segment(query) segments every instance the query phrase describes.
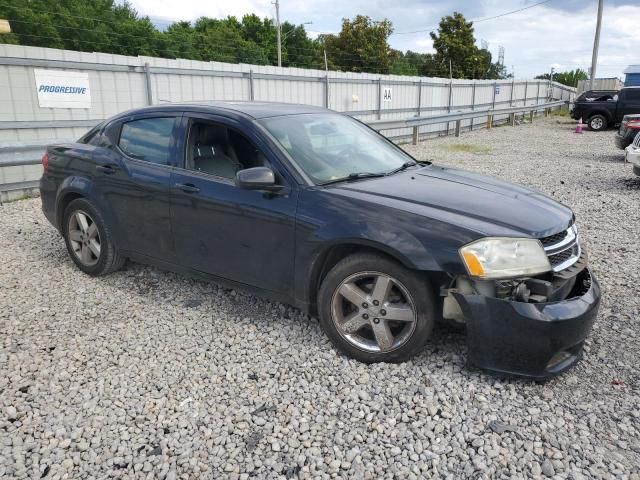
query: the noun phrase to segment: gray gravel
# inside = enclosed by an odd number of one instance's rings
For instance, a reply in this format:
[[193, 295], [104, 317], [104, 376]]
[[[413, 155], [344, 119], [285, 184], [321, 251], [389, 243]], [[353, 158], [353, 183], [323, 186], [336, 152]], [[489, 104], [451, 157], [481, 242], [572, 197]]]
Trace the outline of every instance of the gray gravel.
[[[567, 121], [552, 119], [514, 128], [504, 127], [430, 141], [409, 149], [423, 158], [488, 173], [536, 187], [573, 207], [604, 291], [602, 310], [581, 364], [566, 374], [544, 384], [496, 378], [465, 366], [465, 340], [462, 334], [440, 327], [422, 355], [405, 364], [366, 366], [336, 354], [315, 322], [289, 306], [131, 263], [125, 270], [101, 279], [88, 278], [73, 266], [58, 235], [41, 214], [38, 198], [0, 206], [0, 478], [292, 478], [296, 477], [403, 478], [640, 478], [640, 356], [639, 295], [640, 182], [612, 144], [612, 132], [575, 135]], [[451, 152], [447, 147], [459, 143], [490, 148], [486, 153]]]

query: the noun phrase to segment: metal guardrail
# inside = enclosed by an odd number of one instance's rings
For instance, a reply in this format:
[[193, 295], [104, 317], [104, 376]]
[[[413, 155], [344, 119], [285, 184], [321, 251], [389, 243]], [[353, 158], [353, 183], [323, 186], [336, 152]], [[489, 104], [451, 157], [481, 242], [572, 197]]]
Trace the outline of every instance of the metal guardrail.
[[[493, 117], [497, 115], [510, 115], [510, 122], [515, 125], [515, 114], [528, 112], [532, 115], [534, 111], [546, 110], [565, 105], [567, 101], [555, 101], [542, 104], [493, 109], [486, 109], [463, 112], [457, 112], [425, 117], [414, 117], [398, 120], [380, 120], [366, 122], [377, 131], [405, 128], [412, 128], [413, 132], [412, 137], [413, 143], [417, 144], [418, 139], [419, 127], [428, 125], [456, 123], [455, 135], [459, 136], [461, 132], [461, 121], [482, 117], [487, 117], [487, 129], [493, 125]], [[53, 143], [61, 143], [74, 140], [60, 139], [50, 139], [48, 140], [40, 140], [27, 143], [12, 143], [0, 145], [0, 168], [9, 167], [39, 165], [46, 145]], [[34, 188], [38, 186], [38, 180], [0, 184], [0, 192], [6, 192]]]
[[532, 114], [536, 111], [545, 110], [565, 105], [567, 101], [555, 101], [542, 104], [494, 109], [475, 110], [466, 112], [454, 112], [442, 115], [423, 117], [415, 117], [398, 120], [380, 120], [367, 122], [369, 126], [379, 131], [403, 128], [413, 128], [413, 145], [417, 144], [418, 138], [418, 130], [420, 126], [433, 125], [438, 124], [455, 122], [455, 136], [459, 136], [461, 131], [461, 121], [468, 120], [480, 117], [487, 117], [487, 128], [491, 128], [494, 115], [510, 115], [510, 120], [513, 125], [515, 122], [515, 114], [520, 113], [528, 113]]

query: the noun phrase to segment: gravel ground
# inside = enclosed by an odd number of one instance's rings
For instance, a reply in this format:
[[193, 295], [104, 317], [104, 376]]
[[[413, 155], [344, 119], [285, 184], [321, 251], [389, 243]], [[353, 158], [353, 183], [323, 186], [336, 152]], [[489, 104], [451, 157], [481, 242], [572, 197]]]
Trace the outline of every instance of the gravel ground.
[[544, 384], [497, 378], [465, 366], [465, 335], [440, 327], [422, 355], [403, 365], [363, 365], [335, 353], [316, 322], [291, 307], [136, 264], [110, 276], [93, 280], [74, 268], [61, 239], [41, 214], [38, 198], [0, 206], [0, 478], [304, 478], [308, 477], [391, 478], [640, 478], [640, 347], [639, 292], [640, 183], [613, 145], [612, 132], [575, 135], [566, 119], [549, 119], [515, 128], [504, 127], [425, 142], [409, 149], [419, 157], [484, 172], [538, 188], [574, 208], [604, 293], [603, 305], [583, 360], [573, 370]]

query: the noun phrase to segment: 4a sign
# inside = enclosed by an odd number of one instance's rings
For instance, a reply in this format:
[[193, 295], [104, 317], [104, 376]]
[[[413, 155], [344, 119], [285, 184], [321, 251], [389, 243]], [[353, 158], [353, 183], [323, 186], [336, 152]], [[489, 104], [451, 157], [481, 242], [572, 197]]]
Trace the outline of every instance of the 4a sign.
[[36, 89], [38, 97], [39, 106], [43, 108], [76, 108], [87, 109], [91, 107], [91, 98], [89, 80], [87, 72], [77, 72], [57, 70], [34, 69]]
[[391, 102], [392, 100], [392, 89], [387, 87], [383, 88], [382, 98], [383, 102]]

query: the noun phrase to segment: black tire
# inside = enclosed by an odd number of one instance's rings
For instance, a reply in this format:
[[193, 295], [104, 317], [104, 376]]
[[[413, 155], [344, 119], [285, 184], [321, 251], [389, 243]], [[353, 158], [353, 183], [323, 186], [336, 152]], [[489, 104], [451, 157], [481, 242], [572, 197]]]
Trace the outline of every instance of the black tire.
[[608, 126], [608, 121], [604, 115], [599, 114], [595, 114], [589, 118], [588, 122], [588, 126], [590, 130], [595, 131], [600, 131], [605, 130]]
[[[88, 200], [84, 198], [78, 198], [69, 203], [64, 212], [62, 222], [62, 229], [63, 235], [67, 249], [71, 258], [81, 271], [89, 275], [94, 276], [99, 276], [107, 274], [120, 269], [124, 265], [126, 258], [119, 255], [114, 245], [112, 235], [108, 226], [98, 209]], [[88, 215], [90, 220], [96, 225], [99, 237], [100, 249], [99, 254], [92, 264], [83, 263], [74, 249], [69, 233], [71, 217], [75, 215], [77, 211]]]
[[[326, 276], [323, 281], [318, 294], [318, 307], [320, 324], [325, 332], [336, 348], [351, 357], [365, 363], [387, 362], [396, 363], [407, 361], [421, 351], [429, 338], [432, 331], [435, 317], [435, 307], [436, 303], [432, 289], [425, 275], [407, 268], [387, 257], [371, 253], [362, 253], [350, 256], [337, 263]], [[415, 327], [404, 343], [392, 350], [388, 351], [370, 352], [357, 347], [343, 337], [334, 321], [332, 304], [338, 289], [344, 281], [362, 272], [374, 272], [384, 274], [400, 282], [405, 291], [409, 294], [415, 308]]]

